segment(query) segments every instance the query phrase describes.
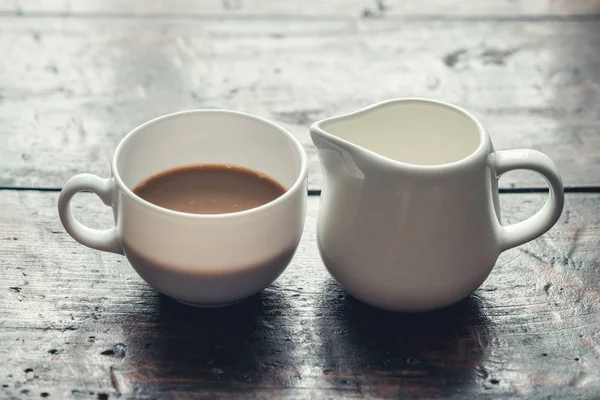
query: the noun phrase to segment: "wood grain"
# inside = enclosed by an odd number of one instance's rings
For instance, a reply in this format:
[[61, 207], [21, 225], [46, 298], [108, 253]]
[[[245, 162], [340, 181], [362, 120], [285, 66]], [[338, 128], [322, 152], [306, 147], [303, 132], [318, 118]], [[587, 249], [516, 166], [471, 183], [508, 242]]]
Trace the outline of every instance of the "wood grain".
[[[319, 198], [311, 196], [304, 238], [295, 259], [283, 276], [263, 293], [239, 305], [219, 310], [197, 310], [178, 304], [154, 292], [134, 272], [123, 257], [90, 250], [74, 242], [62, 229], [56, 213], [57, 193], [22, 191], [0, 191], [0, 360], [0, 398], [8, 398], [174, 398], [414, 398], [595, 398], [600, 392], [600, 309], [599, 300], [600, 194], [567, 194], [565, 212], [557, 225], [543, 237], [502, 255], [486, 284], [470, 299], [438, 312], [411, 315], [380, 312], [350, 298], [326, 273], [315, 247], [315, 224]], [[526, 218], [541, 206], [545, 195], [502, 195], [503, 214], [510, 223]], [[97, 226], [110, 226], [110, 212], [91, 194], [76, 198], [76, 212], [84, 222]]]
[[[162, 114], [190, 108], [229, 108], [249, 112], [274, 120], [291, 130], [304, 144], [310, 156], [310, 189], [321, 189], [322, 182], [319, 164], [307, 131], [312, 122], [394, 97], [423, 96], [454, 102], [478, 114], [491, 133], [497, 149], [532, 148], [543, 151], [556, 161], [567, 186], [586, 186], [600, 184], [600, 89], [600, 53], [596, 50], [600, 32], [595, 21], [479, 21], [409, 21], [401, 23], [385, 20], [354, 22], [338, 20], [296, 21], [291, 20], [253, 21], [225, 20], [181, 21], [110, 19], [50, 19], [8, 18], [0, 23], [0, 53], [8, 62], [0, 66], [0, 187], [60, 187], [75, 173], [88, 172], [108, 176], [109, 161], [119, 140], [136, 125]], [[535, 187], [546, 186], [535, 174], [514, 172], [501, 181], [502, 187]]]
[[106, 0], [102, 1], [90, 0], [0, 0], [0, 12], [22, 16], [52, 14], [71, 16], [103, 15], [108, 16], [138, 16], [142, 17], [163, 16], [177, 17], [222, 16], [253, 17], [266, 18], [273, 17], [300, 18], [304, 17], [337, 19], [342, 18], [380, 18], [422, 16], [466, 18], [473, 17], [546, 17], [559, 16], [564, 17], [586, 15], [600, 11], [600, 2], [596, 0], [458, 0], [422, 0], [416, 1], [394, 0], [320, 0], [307, 2], [297, 1], [263, 0], [232, 0], [210, 1], [182, 0], [130, 0], [126, 1]]

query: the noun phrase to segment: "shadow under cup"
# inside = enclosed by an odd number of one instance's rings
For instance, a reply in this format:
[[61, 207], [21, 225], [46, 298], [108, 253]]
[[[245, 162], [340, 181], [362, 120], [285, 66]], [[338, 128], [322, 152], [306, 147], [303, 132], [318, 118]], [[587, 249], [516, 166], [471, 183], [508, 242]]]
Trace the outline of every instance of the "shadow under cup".
[[[199, 110], [168, 115], [142, 125], [125, 137], [117, 149], [112, 168], [117, 187], [113, 194], [113, 207], [120, 243], [128, 260], [141, 277], [157, 290], [184, 303], [199, 306], [217, 307], [240, 301], [262, 290], [274, 281], [288, 265], [299, 243], [305, 218], [307, 187], [307, 166], [306, 155], [300, 143], [286, 130], [265, 120], [243, 113], [218, 110]], [[286, 192], [278, 198], [260, 207], [235, 213], [206, 215], [182, 213], [160, 207], [145, 201], [133, 193], [133, 188], [150, 177], [169, 169], [196, 164], [226, 164], [244, 167], [268, 175], [286, 188]]]

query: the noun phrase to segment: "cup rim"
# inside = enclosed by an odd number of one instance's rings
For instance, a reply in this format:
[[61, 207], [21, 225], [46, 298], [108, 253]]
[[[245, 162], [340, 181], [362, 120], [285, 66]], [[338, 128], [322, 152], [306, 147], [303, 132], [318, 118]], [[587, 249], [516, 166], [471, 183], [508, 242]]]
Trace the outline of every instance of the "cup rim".
[[[119, 143], [114, 154], [111, 164], [112, 174], [120, 189], [129, 197], [141, 205], [161, 213], [176, 217], [183, 217], [202, 220], [213, 220], [237, 218], [257, 214], [267, 209], [277, 206], [285, 201], [303, 187], [303, 183], [308, 174], [308, 166], [307, 155], [301, 143], [296, 137], [283, 127], [267, 119], [244, 112], [224, 109], [192, 109], [166, 114], [152, 119], [138, 126], [129, 132]], [[137, 195], [123, 182], [117, 167], [117, 161], [123, 148], [127, 145], [127, 142], [150, 126], [159, 122], [180, 117], [188, 114], [218, 114], [244, 118], [260, 122], [267, 127], [278, 131], [289, 139], [293, 144], [300, 157], [300, 171], [293, 185], [280, 196], [273, 200], [260, 206], [245, 210], [230, 213], [212, 214], [200, 214], [190, 213], [173, 210], [153, 204]]]
[[[424, 173], [437, 173], [442, 170], [451, 170], [463, 168], [469, 165], [473, 162], [487, 156], [491, 145], [491, 140], [486, 130], [478, 118], [463, 107], [445, 101], [422, 97], [406, 97], [404, 98], [394, 98], [378, 102], [351, 112], [321, 120], [313, 124], [310, 128], [311, 133], [315, 131], [322, 135], [326, 136], [330, 141], [334, 142], [343, 143], [346, 148], [358, 149], [372, 157], [376, 158], [380, 162], [391, 167], [403, 167], [412, 170]], [[479, 142], [476, 148], [463, 158], [450, 162], [438, 164], [421, 164], [411, 163], [390, 158], [377, 153], [368, 149], [363, 148], [353, 143], [327, 132], [322, 126], [326, 124], [338, 122], [338, 121], [355, 117], [359, 117], [382, 107], [410, 103], [412, 103], [430, 106], [435, 106], [447, 109], [459, 115], [467, 120], [475, 126], [478, 132], [479, 138]]]

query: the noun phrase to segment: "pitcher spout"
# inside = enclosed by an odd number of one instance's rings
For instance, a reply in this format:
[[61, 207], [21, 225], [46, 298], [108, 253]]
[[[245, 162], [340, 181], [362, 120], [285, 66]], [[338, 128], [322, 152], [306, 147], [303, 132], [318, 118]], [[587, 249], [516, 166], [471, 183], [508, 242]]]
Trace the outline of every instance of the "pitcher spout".
[[319, 150], [336, 150], [340, 148], [339, 140], [336, 140], [336, 137], [330, 134], [322, 128], [321, 123], [324, 121], [321, 121], [316, 123], [311, 126], [310, 131], [311, 138], [315, 146]]
[[310, 129], [311, 138], [318, 151], [319, 157], [325, 173], [338, 170], [342, 164], [346, 172], [355, 177], [364, 178], [364, 169], [376, 169], [386, 163], [385, 157], [360, 144], [354, 137], [368, 135], [378, 128], [373, 118], [379, 108], [385, 107], [385, 103], [380, 103], [350, 113], [322, 120], [313, 124]]
[[322, 167], [325, 181], [334, 182], [342, 176], [350, 177], [361, 180], [364, 179], [364, 173], [357, 165], [357, 161], [361, 158], [360, 149], [354, 149], [352, 144], [327, 131], [327, 123], [330, 119], [314, 123], [310, 129], [311, 138], [317, 150], [320, 163]]

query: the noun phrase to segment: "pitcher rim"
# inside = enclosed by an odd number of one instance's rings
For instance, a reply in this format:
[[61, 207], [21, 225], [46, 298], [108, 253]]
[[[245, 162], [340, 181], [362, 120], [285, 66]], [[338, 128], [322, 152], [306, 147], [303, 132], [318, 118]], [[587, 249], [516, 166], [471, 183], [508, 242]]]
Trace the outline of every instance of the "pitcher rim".
[[[485, 129], [479, 120], [475, 116], [465, 109], [457, 105], [444, 101], [421, 97], [408, 97], [384, 100], [367, 106], [351, 112], [320, 120], [311, 125], [310, 129], [311, 137], [315, 133], [326, 136], [327, 138], [335, 143], [342, 144], [347, 147], [364, 152], [371, 156], [376, 158], [390, 166], [401, 166], [407, 168], [423, 171], [439, 171], [445, 169], [451, 169], [460, 168], [471, 163], [477, 159], [487, 157], [491, 141]], [[396, 160], [360, 146], [345, 139], [341, 138], [326, 131], [321, 126], [325, 124], [363, 115], [385, 106], [401, 103], [412, 103], [410, 102], [443, 107], [457, 113], [466, 118], [476, 126], [479, 136], [479, 144], [473, 151], [466, 156], [457, 160], [447, 163], [427, 165], [419, 164]]]

